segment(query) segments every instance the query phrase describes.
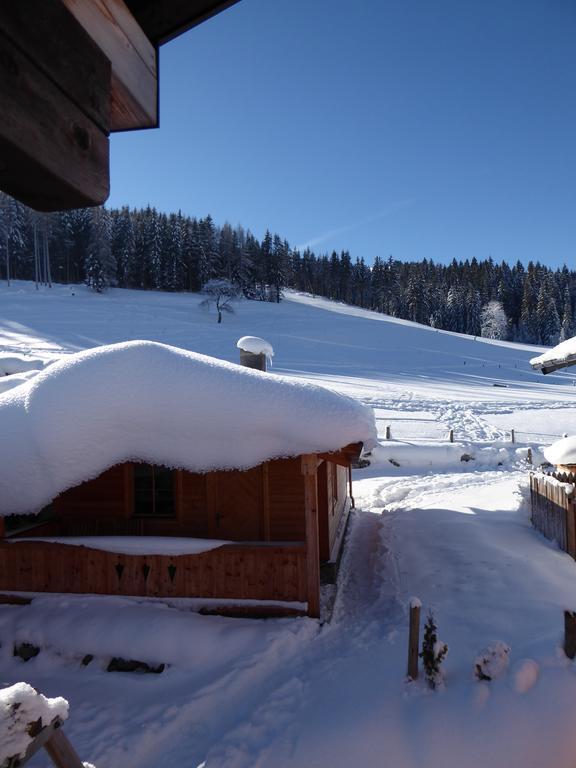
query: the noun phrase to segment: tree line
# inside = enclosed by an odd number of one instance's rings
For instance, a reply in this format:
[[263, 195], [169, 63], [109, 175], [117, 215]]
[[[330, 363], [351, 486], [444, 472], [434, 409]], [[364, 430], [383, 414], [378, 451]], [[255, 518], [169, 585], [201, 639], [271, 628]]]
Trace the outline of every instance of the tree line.
[[553, 270], [537, 262], [509, 264], [488, 259], [454, 260], [446, 266], [426, 259], [404, 263], [396, 259], [376, 257], [371, 265], [345, 251], [318, 254], [307, 248], [301, 251], [291, 247], [286, 239], [267, 231], [261, 241], [241, 226], [216, 225], [210, 217], [196, 218], [177, 213], [164, 214], [152, 207], [109, 209], [101, 207], [46, 214], [36, 213], [0, 192], [0, 276], [4, 279], [34, 280], [38, 283], [85, 283], [98, 293], [110, 286], [171, 291], [199, 291], [211, 280], [226, 280], [249, 300], [281, 301], [283, 288], [291, 288], [450, 331], [550, 345], [576, 334], [576, 272], [565, 267]]

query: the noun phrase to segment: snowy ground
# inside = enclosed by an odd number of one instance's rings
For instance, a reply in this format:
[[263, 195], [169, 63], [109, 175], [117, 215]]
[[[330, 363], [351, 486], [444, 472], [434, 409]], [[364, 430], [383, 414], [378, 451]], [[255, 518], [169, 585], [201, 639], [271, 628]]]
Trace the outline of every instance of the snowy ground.
[[[267, 338], [275, 348], [274, 371], [303, 377], [355, 396], [374, 407], [382, 439], [389, 424], [393, 436], [374, 451], [371, 466], [355, 474], [356, 503], [332, 621], [322, 626], [308, 618], [259, 622], [196, 616], [185, 601], [168, 606], [152, 601], [45, 598], [29, 607], [0, 607], [0, 681], [7, 685], [24, 679], [49, 696], [65, 695], [72, 707], [66, 730], [85, 759], [102, 768], [157, 768], [161, 766], [224, 768], [319, 766], [381, 768], [509, 766], [572, 768], [576, 751], [576, 672], [559, 652], [564, 608], [576, 609], [576, 564], [530, 528], [526, 503], [526, 448], [535, 453], [557, 435], [576, 432], [576, 378], [567, 372], [544, 376], [529, 371], [528, 360], [540, 350], [530, 346], [488, 342], [442, 332], [307, 296], [292, 295], [279, 306], [244, 302], [219, 326], [198, 307], [199, 297], [115, 290], [101, 297], [64, 286], [36, 293], [28, 283], [0, 289], [0, 350], [49, 358], [102, 343], [141, 338], [166, 342], [235, 361], [237, 338], [251, 334]], [[431, 694], [422, 683], [405, 683], [408, 600], [415, 594], [435, 613], [441, 638], [449, 644], [444, 689]], [[498, 680], [483, 684], [473, 679], [474, 660], [480, 651], [498, 640], [511, 647], [509, 667]], [[104, 672], [108, 659], [126, 646], [126, 655], [169, 665], [159, 676]], [[13, 641], [38, 642], [45, 650], [27, 663], [11, 656]], [[79, 662], [89, 652], [96, 658], [85, 668]], [[449, 428], [455, 431], [455, 443], [446, 442]], [[509, 441], [512, 427], [518, 443]]]

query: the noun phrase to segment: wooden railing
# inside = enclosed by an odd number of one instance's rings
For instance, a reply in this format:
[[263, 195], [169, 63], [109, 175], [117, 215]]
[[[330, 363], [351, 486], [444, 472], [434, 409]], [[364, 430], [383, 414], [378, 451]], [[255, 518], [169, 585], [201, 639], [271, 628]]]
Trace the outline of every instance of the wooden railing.
[[555, 472], [550, 474], [531, 473], [530, 478], [531, 506], [531, 517], [534, 527], [542, 533], [546, 538], [556, 541], [560, 548], [576, 559], [576, 507], [574, 493], [576, 486], [576, 475]]
[[128, 555], [59, 543], [7, 540], [0, 542], [0, 591], [80, 593], [163, 597], [167, 596], [286, 601], [306, 601], [306, 549], [304, 544], [228, 544], [204, 553], [173, 556], [167, 555]]

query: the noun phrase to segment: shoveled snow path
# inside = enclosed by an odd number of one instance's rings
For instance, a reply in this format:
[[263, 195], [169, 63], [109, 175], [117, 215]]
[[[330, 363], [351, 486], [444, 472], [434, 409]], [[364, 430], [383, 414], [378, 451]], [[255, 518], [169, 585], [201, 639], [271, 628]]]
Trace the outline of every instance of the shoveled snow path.
[[[487, 759], [499, 768], [511, 766], [571, 768], [576, 741], [572, 697], [576, 695], [576, 675], [556, 652], [564, 605], [573, 604], [574, 562], [536, 534], [528, 523], [521, 494], [513, 494], [526, 480], [524, 471], [513, 473], [492, 472], [448, 475], [436, 484], [429, 477], [411, 478], [413, 493], [384, 515], [358, 511], [354, 516], [333, 619], [312, 642], [303, 647], [281, 686], [261, 702], [241, 726], [224, 735], [206, 755], [206, 768], [282, 768], [360, 765], [366, 767], [444, 768], [447, 762], [481, 768]], [[421, 683], [405, 684], [407, 604], [411, 595], [422, 596], [425, 610], [433, 606], [442, 636], [452, 646], [447, 663], [447, 690], [434, 699]], [[473, 659], [483, 645], [500, 638], [512, 646], [512, 671], [506, 680], [488, 686], [472, 682]], [[523, 693], [522, 658], [530, 655], [541, 669], [539, 684]], [[536, 748], [530, 735], [535, 727], [547, 728], [547, 738]], [[458, 722], [458, 730], [446, 729], [446, 719]], [[361, 489], [372, 480], [359, 483]]]

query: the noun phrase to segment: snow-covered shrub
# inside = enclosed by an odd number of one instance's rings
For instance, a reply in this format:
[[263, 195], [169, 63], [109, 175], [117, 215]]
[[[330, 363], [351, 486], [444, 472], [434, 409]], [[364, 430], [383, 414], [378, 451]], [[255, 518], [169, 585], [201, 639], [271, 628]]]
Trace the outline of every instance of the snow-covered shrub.
[[474, 665], [474, 672], [475, 676], [478, 680], [485, 681], [493, 680], [501, 676], [506, 670], [508, 666], [509, 660], [510, 647], [504, 643], [499, 641], [482, 651], [480, 655], [475, 660]]
[[443, 642], [438, 640], [437, 633], [437, 627], [432, 612], [430, 612], [425, 623], [424, 635], [421, 653], [419, 655], [423, 662], [426, 681], [431, 689], [436, 689], [442, 682], [443, 678], [441, 669], [441, 665], [448, 652], [448, 646]]

